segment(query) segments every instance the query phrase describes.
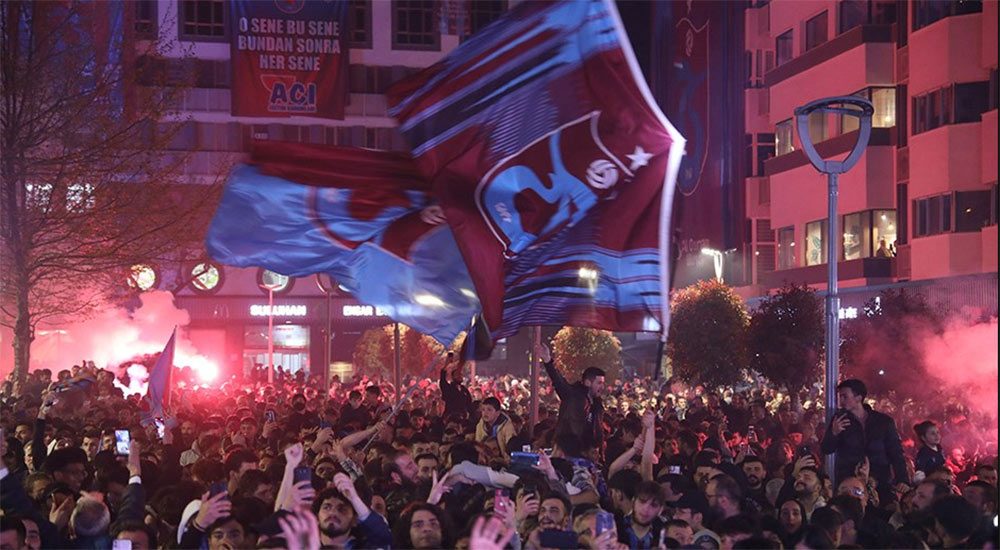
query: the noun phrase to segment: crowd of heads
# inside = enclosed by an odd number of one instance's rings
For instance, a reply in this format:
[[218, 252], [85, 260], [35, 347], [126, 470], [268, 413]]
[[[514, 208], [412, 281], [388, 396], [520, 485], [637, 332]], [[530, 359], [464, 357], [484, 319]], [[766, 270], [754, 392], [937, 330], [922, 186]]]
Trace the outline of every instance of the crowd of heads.
[[[274, 382], [232, 380], [217, 387], [174, 386], [162, 408], [137, 394], [125, 396], [113, 372], [84, 365], [63, 372], [35, 371], [17, 386], [8, 381], [2, 387], [3, 467], [0, 548], [206, 548], [210, 550], [254, 548], [580, 548], [600, 550], [638, 548], [997, 548], [997, 444], [961, 433], [969, 418], [955, 414], [954, 404], [899, 404], [872, 400], [861, 380], [839, 385], [839, 409], [828, 425], [818, 390], [788, 392], [758, 379], [730, 388], [693, 387], [675, 379], [605, 380], [605, 372], [595, 367], [567, 380], [549, 364], [540, 382], [537, 413], [533, 415], [529, 381], [510, 376], [470, 378], [462, 361], [451, 361], [430, 380], [408, 380], [398, 394], [386, 380], [359, 376], [350, 380], [284, 377]], [[901, 455], [880, 447], [882, 432], [890, 443], [895, 432]], [[837, 469], [827, 470], [825, 459], [836, 456]], [[396, 409], [396, 394], [407, 397]]]

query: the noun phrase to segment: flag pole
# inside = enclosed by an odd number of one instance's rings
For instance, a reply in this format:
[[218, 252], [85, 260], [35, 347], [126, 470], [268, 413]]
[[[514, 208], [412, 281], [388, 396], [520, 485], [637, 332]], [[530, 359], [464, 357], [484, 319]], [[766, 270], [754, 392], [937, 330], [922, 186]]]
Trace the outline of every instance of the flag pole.
[[539, 403], [538, 402], [539, 372], [541, 365], [541, 359], [537, 350], [541, 343], [541, 326], [533, 326], [534, 334], [534, 348], [532, 354], [530, 389], [529, 438], [533, 439], [535, 426], [538, 422]]
[[[404, 402], [408, 400], [416, 389], [419, 387], [419, 384], [414, 384], [396, 404], [388, 414], [381, 422], [389, 422], [398, 412], [401, 408]], [[446, 351], [446, 348], [438, 352], [433, 360], [421, 374], [420, 379], [425, 378], [432, 370]], [[377, 430], [368, 440], [361, 451], [363, 455], [368, 449], [374, 441], [378, 434]]]

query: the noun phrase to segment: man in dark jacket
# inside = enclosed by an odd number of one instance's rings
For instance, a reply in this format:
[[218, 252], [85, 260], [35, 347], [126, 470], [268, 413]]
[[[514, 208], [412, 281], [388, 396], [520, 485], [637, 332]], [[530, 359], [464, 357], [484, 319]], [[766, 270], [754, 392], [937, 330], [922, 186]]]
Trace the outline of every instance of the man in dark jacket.
[[868, 392], [865, 384], [856, 378], [842, 381], [837, 387], [838, 402], [840, 407], [827, 428], [821, 446], [823, 454], [836, 454], [835, 483], [855, 474], [855, 468], [866, 456], [869, 460], [871, 475], [878, 480], [880, 494], [886, 494], [891, 490], [893, 482], [901, 492], [909, 490], [909, 480], [900, 439], [893, 418], [875, 411], [863, 402]]
[[[462, 362], [458, 361], [454, 363], [445, 365], [441, 370], [439, 383], [442, 395], [442, 399], [445, 403], [445, 418], [453, 415], [462, 416], [469, 414], [472, 402], [471, 394], [468, 389], [462, 383]], [[449, 353], [449, 362], [453, 361], [453, 356]], [[449, 382], [449, 369], [452, 369], [450, 374], [452, 379]]]
[[556, 426], [555, 436], [570, 434], [579, 438], [585, 446], [601, 450], [603, 446], [604, 433], [603, 428], [603, 404], [600, 396], [605, 386], [605, 372], [597, 367], [588, 367], [584, 372], [581, 381], [571, 385], [554, 366], [548, 347], [540, 344], [536, 349], [536, 353], [542, 360], [547, 373], [560, 400], [560, 406]]

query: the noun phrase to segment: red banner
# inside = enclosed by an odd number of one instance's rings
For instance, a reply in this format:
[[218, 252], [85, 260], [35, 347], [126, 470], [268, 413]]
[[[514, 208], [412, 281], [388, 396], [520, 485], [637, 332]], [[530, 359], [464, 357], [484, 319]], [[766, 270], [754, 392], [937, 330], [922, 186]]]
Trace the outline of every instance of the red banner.
[[231, 61], [233, 74], [231, 93], [232, 115], [237, 116], [270, 117], [307, 116], [343, 119], [347, 95], [347, 67], [348, 57], [346, 37], [347, 0], [234, 0], [230, 2], [232, 19]]

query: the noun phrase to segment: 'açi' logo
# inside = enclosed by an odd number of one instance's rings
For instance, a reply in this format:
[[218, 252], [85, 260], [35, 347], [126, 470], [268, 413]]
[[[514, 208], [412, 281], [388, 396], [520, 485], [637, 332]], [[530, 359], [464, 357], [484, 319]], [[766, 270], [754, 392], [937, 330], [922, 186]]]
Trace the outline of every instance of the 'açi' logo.
[[269, 91], [268, 112], [289, 112], [312, 113], [317, 111], [316, 98], [316, 83], [303, 83], [288, 75], [261, 75], [261, 81]]

